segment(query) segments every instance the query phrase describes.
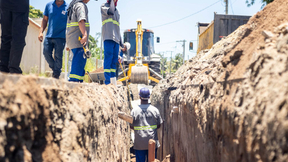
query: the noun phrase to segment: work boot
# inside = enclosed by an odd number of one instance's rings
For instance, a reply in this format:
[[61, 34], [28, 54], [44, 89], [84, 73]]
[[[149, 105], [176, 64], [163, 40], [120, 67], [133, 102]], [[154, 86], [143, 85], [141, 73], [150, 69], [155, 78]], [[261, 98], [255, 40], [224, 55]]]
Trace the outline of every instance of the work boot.
[[110, 83], [116, 86], [117, 86], [117, 84], [116, 77], [112, 77], [111, 79], [110, 77]]
[[56, 79], [59, 79], [59, 75], [56, 75], [52, 74], [52, 77]]

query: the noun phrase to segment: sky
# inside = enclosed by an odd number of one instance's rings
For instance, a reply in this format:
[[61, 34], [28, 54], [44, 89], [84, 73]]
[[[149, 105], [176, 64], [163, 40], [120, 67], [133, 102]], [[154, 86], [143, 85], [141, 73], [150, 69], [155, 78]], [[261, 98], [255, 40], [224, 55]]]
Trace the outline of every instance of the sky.
[[[158, 53], [164, 54], [165, 57], [171, 57], [171, 50], [173, 58], [178, 53], [183, 53], [183, 43], [176, 42], [182, 40], [186, 40], [185, 59], [186, 60], [196, 55], [197, 47], [198, 28], [197, 25], [198, 22], [209, 23], [214, 19], [214, 11], [218, 14], [225, 14], [225, 5], [224, 0], [150, 0], [118, 0], [117, 8], [120, 13], [120, 27], [122, 35], [124, 30], [137, 27], [136, 20], [141, 18], [143, 27], [154, 31], [155, 38], [160, 37], [160, 43], [156, 43], [156, 38], [155, 41], [155, 52]], [[101, 32], [101, 15], [100, 8], [101, 4], [106, 2], [106, 0], [97, 0], [99, 1], [90, 0], [87, 5], [89, 10], [90, 34], [95, 37], [97, 33]], [[257, 0], [253, 6], [247, 7], [245, 0], [230, 0], [229, 5], [228, 14], [235, 15], [245, 15], [252, 16], [261, 10], [262, 5], [261, 0]], [[30, 4], [37, 9], [44, 11], [46, 4], [52, 0], [30, 0]], [[189, 52], [189, 42], [192, 41], [194, 45], [194, 50]], [[71, 0], [66, 0], [67, 4], [71, 2]]]

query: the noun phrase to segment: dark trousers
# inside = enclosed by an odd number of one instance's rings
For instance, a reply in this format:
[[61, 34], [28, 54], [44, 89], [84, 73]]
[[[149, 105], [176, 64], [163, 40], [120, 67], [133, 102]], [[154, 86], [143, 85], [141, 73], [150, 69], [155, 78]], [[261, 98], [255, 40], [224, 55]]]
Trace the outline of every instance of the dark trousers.
[[[119, 72], [119, 65], [120, 67], [119, 61], [116, 65], [116, 80], [118, 80]], [[122, 69], [121, 68], [121, 70], [122, 70]]]
[[[133, 150], [135, 151], [136, 161], [137, 162], [148, 162], [148, 150]], [[155, 159], [157, 159], [157, 147], [155, 150]]]
[[[53, 71], [53, 77], [58, 79], [61, 73], [62, 64], [63, 52], [65, 45], [66, 41], [65, 38], [45, 38], [44, 43], [44, 51], [43, 49], [44, 56], [49, 65], [49, 66]], [[52, 55], [54, 49], [54, 59]]]
[[29, 12], [13, 12], [8, 10], [2, 9], [1, 18], [1, 28], [2, 32], [1, 39], [0, 60], [0, 71], [2, 72], [13, 73], [22, 73], [20, 66], [23, 50], [26, 44], [25, 39], [29, 22], [28, 17]]

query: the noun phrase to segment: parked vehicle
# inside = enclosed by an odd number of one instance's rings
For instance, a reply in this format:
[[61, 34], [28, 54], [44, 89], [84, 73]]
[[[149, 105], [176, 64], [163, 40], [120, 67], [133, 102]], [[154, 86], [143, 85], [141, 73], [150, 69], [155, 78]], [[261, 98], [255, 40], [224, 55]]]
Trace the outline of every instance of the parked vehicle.
[[214, 19], [210, 24], [208, 23], [198, 23], [198, 32], [199, 36], [198, 41], [198, 46], [197, 53], [198, 53], [202, 50], [206, 49], [210, 49], [214, 44], [223, 38], [227, 36], [233, 32], [240, 26], [247, 23], [248, 21], [251, 16], [231, 15], [223, 15], [214, 13]]

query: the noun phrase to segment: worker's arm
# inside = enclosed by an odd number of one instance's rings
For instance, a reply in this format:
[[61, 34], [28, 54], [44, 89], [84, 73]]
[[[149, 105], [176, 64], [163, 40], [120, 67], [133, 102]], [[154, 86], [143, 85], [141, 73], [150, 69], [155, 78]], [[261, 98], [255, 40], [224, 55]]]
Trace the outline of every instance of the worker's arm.
[[41, 43], [43, 40], [43, 33], [45, 30], [47, 26], [48, 22], [48, 16], [44, 16], [42, 20], [42, 22], [39, 32], [38, 38]]
[[106, 14], [110, 15], [114, 15], [115, 11], [115, 7], [114, 0], [110, 0], [110, 8], [108, 9], [108, 13]]
[[85, 22], [85, 20], [81, 20], [80, 22], [79, 20], [79, 28], [82, 34], [82, 40], [81, 38], [80, 42], [83, 46], [86, 45], [87, 41], [87, 36], [88, 38], [86, 29], [85, 25], [86, 20]]
[[105, 4], [101, 6], [101, 14], [104, 15], [108, 16], [109, 15], [114, 15], [115, 11], [115, 7], [114, 0], [110, 0], [110, 2], [109, 6], [105, 5]]
[[82, 34], [82, 40], [81, 38], [80, 43], [84, 46], [86, 45], [88, 37], [86, 29], [86, 23], [87, 19], [86, 16], [86, 12], [84, 4], [80, 3], [78, 3], [77, 7], [75, 9], [77, 19], [79, 26], [79, 28]]
[[122, 39], [120, 34], [120, 44], [119, 42], [120, 48], [121, 46], [123, 50], [126, 46], [123, 44]]
[[157, 111], [157, 115], [158, 113], [157, 118], [157, 129], [159, 129], [163, 123], [163, 121], [159, 111]]

